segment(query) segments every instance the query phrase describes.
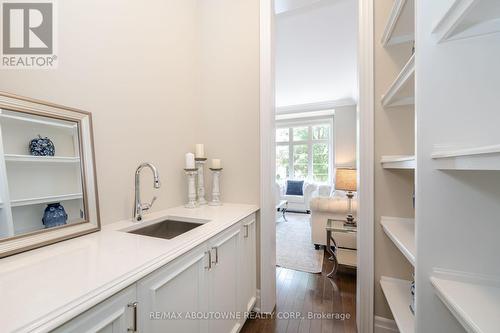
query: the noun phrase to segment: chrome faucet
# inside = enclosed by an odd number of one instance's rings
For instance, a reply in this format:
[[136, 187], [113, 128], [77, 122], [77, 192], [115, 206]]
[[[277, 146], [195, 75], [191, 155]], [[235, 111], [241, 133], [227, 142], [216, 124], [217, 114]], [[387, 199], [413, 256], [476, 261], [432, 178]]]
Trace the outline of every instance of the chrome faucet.
[[149, 163], [143, 163], [136, 169], [135, 176], [135, 196], [134, 217], [134, 221], [141, 221], [143, 216], [143, 212], [149, 210], [153, 205], [157, 198], [155, 195], [150, 203], [142, 203], [140, 193], [140, 174], [143, 168], [148, 167], [152, 170], [154, 179], [153, 186], [155, 189], [159, 189], [161, 185], [157, 168], [153, 164]]

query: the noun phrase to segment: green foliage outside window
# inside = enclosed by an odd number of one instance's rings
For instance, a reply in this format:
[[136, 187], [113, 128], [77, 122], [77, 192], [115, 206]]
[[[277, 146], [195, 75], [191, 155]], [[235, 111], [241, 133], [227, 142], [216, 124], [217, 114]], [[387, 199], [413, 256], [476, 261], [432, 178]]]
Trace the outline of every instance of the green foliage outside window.
[[276, 129], [276, 180], [281, 182], [287, 179], [297, 179], [311, 180], [317, 182], [329, 182], [330, 173], [331, 139], [331, 127], [329, 123], [304, 126], [286, 127]]

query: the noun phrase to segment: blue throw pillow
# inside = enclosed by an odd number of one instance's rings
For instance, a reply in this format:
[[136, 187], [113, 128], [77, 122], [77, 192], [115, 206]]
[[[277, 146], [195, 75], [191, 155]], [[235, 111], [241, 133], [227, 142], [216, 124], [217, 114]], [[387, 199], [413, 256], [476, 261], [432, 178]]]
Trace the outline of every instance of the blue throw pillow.
[[303, 187], [304, 181], [296, 181], [288, 180], [287, 183], [286, 191], [286, 195], [292, 195], [303, 196]]

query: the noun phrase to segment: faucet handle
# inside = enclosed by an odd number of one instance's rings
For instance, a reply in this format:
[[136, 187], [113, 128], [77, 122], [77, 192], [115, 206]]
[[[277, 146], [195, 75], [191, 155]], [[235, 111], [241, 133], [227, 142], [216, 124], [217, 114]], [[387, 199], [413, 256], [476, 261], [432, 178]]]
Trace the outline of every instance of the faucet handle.
[[149, 208], [151, 208], [156, 200], [157, 200], [157, 196], [154, 196], [149, 204]]
[[158, 197], [154, 196], [151, 201], [152, 202], [148, 203], [142, 204], [142, 207], [141, 207], [143, 211], [147, 211], [147, 210], [151, 209], [154, 203], [157, 199], [157, 198]]

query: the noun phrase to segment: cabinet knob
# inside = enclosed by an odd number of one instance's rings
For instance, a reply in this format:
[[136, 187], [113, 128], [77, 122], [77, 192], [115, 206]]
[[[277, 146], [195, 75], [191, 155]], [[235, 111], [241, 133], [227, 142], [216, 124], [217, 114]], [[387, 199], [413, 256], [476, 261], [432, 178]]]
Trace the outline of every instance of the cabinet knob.
[[247, 224], [248, 225], [244, 225], [245, 230], [244, 237], [244, 238], [248, 238], [249, 234], [249, 225]]

